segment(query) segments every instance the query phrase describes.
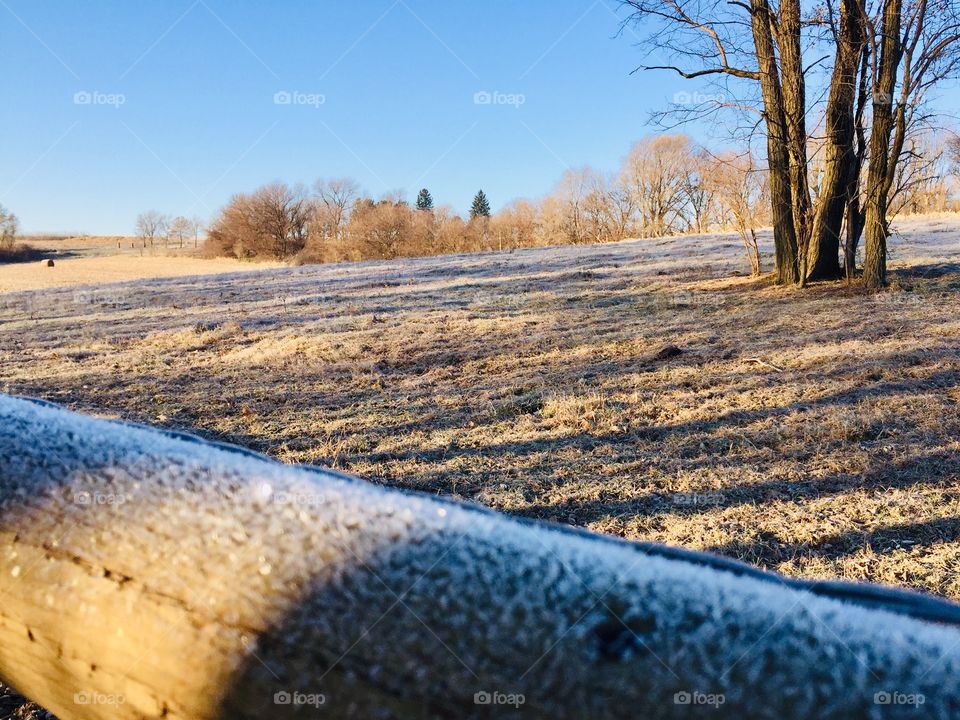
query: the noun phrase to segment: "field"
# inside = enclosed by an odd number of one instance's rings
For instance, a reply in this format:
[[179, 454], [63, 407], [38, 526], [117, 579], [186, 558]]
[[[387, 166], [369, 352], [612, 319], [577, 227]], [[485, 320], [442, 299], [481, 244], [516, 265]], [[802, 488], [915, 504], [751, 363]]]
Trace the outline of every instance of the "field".
[[280, 263], [254, 264], [221, 258], [207, 259], [197, 257], [192, 238], [184, 247], [158, 245], [145, 247], [134, 237], [88, 237], [40, 238], [24, 238], [25, 243], [54, 261], [54, 267], [47, 267], [45, 260], [23, 263], [0, 264], [0, 293], [81, 285], [93, 282], [98, 284], [164, 277], [177, 277], [222, 272], [238, 271], [268, 267], [281, 267]]
[[960, 218], [946, 216], [902, 221], [893, 244], [893, 288], [873, 297], [843, 283], [784, 290], [748, 276], [739, 239], [725, 234], [462, 256], [278, 269], [0, 294], [0, 386], [4, 392], [42, 397], [84, 412], [179, 428], [260, 450], [285, 462], [326, 464], [380, 483], [467, 498], [506, 512], [584, 526], [601, 532], [710, 550], [798, 576], [870, 580], [929, 590], [960, 600]]

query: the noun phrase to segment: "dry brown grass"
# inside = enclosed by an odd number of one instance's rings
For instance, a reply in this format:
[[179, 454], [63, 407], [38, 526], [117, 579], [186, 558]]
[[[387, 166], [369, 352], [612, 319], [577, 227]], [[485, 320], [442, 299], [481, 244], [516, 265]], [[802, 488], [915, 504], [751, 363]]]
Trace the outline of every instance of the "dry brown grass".
[[0, 263], [0, 294], [21, 291], [85, 285], [94, 285], [146, 279], [223, 273], [282, 267], [282, 262], [252, 263], [222, 258], [206, 259], [197, 256], [191, 245], [182, 249], [161, 244], [143, 249], [136, 238], [114, 237], [84, 237], [48, 238], [41, 237], [30, 239], [30, 246], [37, 252], [43, 252], [56, 263], [52, 268], [37, 260], [14, 263]]
[[44, 397], [72, 408], [200, 432], [269, 453], [286, 462], [325, 463], [379, 482], [472, 499], [507, 512], [587, 526], [602, 532], [713, 550], [794, 575], [872, 580], [925, 589], [960, 599], [960, 318], [960, 221], [948, 217], [908, 222], [894, 247], [895, 288], [871, 298], [844, 284], [818, 285], [799, 292], [733, 274], [744, 267], [737, 239], [728, 236], [673, 239], [459, 257], [278, 270], [237, 276], [162, 280], [106, 287], [80, 294], [70, 290], [0, 296], [0, 382], [4, 391]]

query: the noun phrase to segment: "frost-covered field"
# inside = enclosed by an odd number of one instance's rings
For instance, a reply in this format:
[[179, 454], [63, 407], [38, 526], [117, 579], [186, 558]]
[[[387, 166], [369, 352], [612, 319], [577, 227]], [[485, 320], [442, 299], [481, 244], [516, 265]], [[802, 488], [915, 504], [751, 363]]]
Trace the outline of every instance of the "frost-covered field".
[[841, 284], [782, 290], [748, 277], [737, 237], [703, 236], [465, 256], [281, 269], [0, 294], [0, 386], [6, 392], [44, 397], [78, 410], [180, 428], [261, 450], [285, 461], [329, 464], [383, 483], [469, 498], [504, 511], [592, 527], [598, 531], [713, 550], [795, 575], [866, 579], [928, 589], [960, 600], [960, 218], [947, 216], [904, 221], [893, 244], [894, 288], [875, 297]]

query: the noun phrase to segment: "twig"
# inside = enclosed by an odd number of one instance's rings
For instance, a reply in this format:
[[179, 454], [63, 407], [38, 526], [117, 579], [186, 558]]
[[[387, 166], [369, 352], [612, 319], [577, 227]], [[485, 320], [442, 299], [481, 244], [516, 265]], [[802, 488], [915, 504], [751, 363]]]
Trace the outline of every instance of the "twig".
[[783, 372], [784, 369], [769, 363], [759, 358], [744, 358], [743, 361], [758, 364], [773, 370], [777, 372]]

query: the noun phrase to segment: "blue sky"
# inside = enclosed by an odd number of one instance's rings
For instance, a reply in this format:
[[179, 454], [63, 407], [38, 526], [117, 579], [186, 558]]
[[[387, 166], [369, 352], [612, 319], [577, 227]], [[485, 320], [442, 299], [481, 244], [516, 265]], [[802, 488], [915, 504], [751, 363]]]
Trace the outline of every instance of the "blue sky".
[[402, 189], [410, 200], [421, 186], [429, 187], [437, 203], [465, 210], [477, 188], [484, 188], [495, 210], [516, 197], [535, 197], [547, 192], [568, 166], [615, 168], [632, 143], [648, 131], [649, 110], [665, 106], [676, 92], [698, 87], [663, 73], [629, 74], [642, 60], [633, 35], [614, 38], [619, 26], [615, 0], [445, 0], [279, 0], [258, 2], [234, 0], [0, 0], [0, 51], [3, 61], [4, 112], [0, 116], [0, 139], [4, 171], [0, 181], [0, 202], [20, 216], [23, 230], [132, 234], [136, 214], [147, 209], [209, 218], [234, 193], [274, 180], [311, 183], [318, 177], [352, 176], [373, 196]]
[[[131, 233], [137, 213], [145, 209], [209, 216], [233, 193], [276, 179], [312, 183], [317, 177], [352, 176], [372, 195], [403, 189], [411, 200], [422, 185], [430, 188], [436, 200], [464, 211], [478, 188], [484, 188], [496, 209], [517, 196], [539, 196], [550, 188], [566, 167], [588, 163], [611, 168], [644, 131], [649, 109], [676, 92], [677, 81], [659, 75], [629, 76], [640, 57], [628, 38], [612, 39], [618, 27], [613, 0], [454, 2], [403, 0], [239, 2], [235, 0], [143, 0], [1, 0], [0, 5], [0, 51], [3, 55], [5, 108], [0, 124], [4, 172], [0, 184], [0, 202], [19, 215], [24, 230]], [[501, 95], [485, 105], [473, 102], [478, 92], [525, 96], [520, 107]], [[287, 106], [273, 102], [277, 92], [299, 93]]]

